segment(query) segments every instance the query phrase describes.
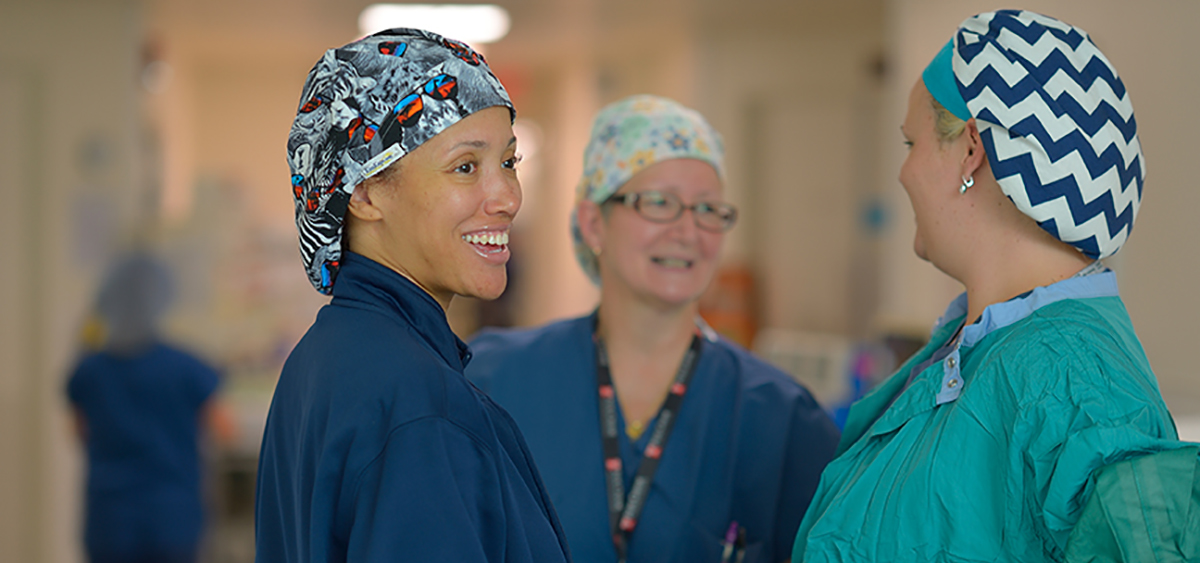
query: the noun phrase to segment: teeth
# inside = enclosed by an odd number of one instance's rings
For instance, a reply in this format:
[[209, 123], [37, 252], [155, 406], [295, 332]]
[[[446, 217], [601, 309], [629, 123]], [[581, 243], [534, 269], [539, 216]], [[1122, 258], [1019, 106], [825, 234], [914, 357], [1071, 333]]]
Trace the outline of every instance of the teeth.
[[500, 246], [507, 245], [509, 241], [509, 237], [507, 232], [499, 233], [477, 234], [462, 235], [462, 239], [467, 242], [475, 244], [498, 245]]
[[661, 265], [668, 267], [686, 268], [690, 266], [690, 261], [682, 259], [664, 258], [659, 258], [654, 260]]

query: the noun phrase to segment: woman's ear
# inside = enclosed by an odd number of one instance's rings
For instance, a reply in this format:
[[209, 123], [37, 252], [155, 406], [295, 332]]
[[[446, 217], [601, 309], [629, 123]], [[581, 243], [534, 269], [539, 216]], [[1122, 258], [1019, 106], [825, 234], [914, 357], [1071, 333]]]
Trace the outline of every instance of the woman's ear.
[[605, 227], [603, 213], [599, 205], [589, 200], [583, 200], [576, 205], [576, 217], [584, 243], [597, 255], [602, 248]]
[[967, 121], [964, 131], [963, 137], [967, 145], [967, 149], [963, 158], [962, 167], [962, 176], [965, 178], [973, 177], [986, 162], [986, 155], [980, 134], [974, 117]]
[[351, 195], [348, 206], [348, 212], [356, 219], [362, 221], [377, 221], [383, 218], [382, 210], [376, 205], [374, 197], [378, 195], [377, 190], [380, 184], [369, 179], [355, 187]]

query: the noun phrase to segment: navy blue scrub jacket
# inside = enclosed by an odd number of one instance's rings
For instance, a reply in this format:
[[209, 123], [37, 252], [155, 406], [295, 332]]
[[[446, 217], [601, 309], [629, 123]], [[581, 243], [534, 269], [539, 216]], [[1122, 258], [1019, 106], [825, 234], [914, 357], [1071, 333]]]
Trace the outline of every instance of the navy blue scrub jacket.
[[525, 443], [511, 417], [463, 378], [462, 370], [471, 357], [465, 344], [451, 332], [442, 309], [433, 298], [396, 272], [363, 257], [347, 253], [331, 299], [285, 363], [273, 400], [263, 440], [256, 504], [257, 562], [554, 562], [569, 561], [565, 538]]
[[[711, 334], [704, 346], [649, 493], [646, 506], [629, 543], [629, 563], [718, 562], [722, 556], [724, 536], [733, 522], [746, 530], [745, 563], [778, 563], [789, 558], [797, 527], [815, 491], [823, 469], [831, 459], [840, 435], [835, 425], [805, 389], [780, 370], [755, 357], [737, 345]], [[565, 528], [575, 562], [612, 563], [617, 556], [610, 536], [599, 417], [592, 315], [529, 330], [483, 331], [471, 344], [476, 356], [466, 374], [512, 415], [525, 435]], [[629, 440], [618, 408], [619, 439], [626, 492], [630, 487], [655, 423], [651, 422], [637, 440]]]

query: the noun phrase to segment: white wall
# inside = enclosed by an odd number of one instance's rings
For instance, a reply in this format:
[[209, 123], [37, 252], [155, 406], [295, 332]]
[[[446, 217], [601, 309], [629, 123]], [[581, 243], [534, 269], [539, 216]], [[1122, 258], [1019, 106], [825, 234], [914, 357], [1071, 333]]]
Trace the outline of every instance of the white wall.
[[6, 256], [0, 281], [0, 357], [4, 360], [0, 380], [0, 563], [72, 562], [79, 558], [80, 450], [70, 431], [62, 385], [75, 356], [80, 323], [91, 298], [91, 286], [118, 245], [132, 234], [122, 226], [137, 224], [144, 212], [140, 178], [137, 62], [141, 30], [137, 2], [115, 0], [69, 1], [0, 1], [0, 175], [0, 213]]
[[749, 264], [759, 278], [762, 326], [843, 334], [858, 332], [863, 323], [855, 317], [858, 302], [871, 300], [875, 287], [859, 285], [853, 278], [863, 262], [875, 260], [859, 219], [861, 210], [875, 195], [873, 176], [876, 147], [873, 131], [879, 87], [874, 67], [881, 50], [879, 7], [856, 5], [817, 21], [795, 16], [788, 31], [748, 32], [730, 31], [711, 22], [714, 33], [703, 34], [698, 59], [702, 70], [697, 85], [698, 108], [725, 137], [729, 175], [727, 196], [741, 208], [739, 223], [726, 242], [729, 261]]

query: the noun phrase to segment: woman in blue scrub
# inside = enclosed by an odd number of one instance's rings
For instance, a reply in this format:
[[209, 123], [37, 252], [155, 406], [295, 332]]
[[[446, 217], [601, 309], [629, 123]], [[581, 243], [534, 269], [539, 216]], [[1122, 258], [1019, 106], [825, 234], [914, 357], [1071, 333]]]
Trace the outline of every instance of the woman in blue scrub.
[[510, 99], [481, 56], [462, 43], [419, 30], [392, 29], [327, 52], [308, 75], [288, 143], [301, 255], [314, 288], [334, 296], [287, 359], [276, 389], [263, 438], [256, 502], [257, 562], [567, 562], [569, 557], [560, 526], [515, 422], [462, 376], [471, 352], [449, 329], [444, 311], [455, 294], [494, 299], [506, 288], [507, 234], [521, 201]]
[[530, 330], [484, 331], [471, 343], [476, 355], [466, 374], [513, 415], [524, 433], [559, 514], [576, 562], [780, 562], [788, 558], [794, 533], [823, 468], [831, 457], [839, 432], [805, 389], [785, 374], [717, 335], [699, 319], [697, 301], [714, 276], [724, 235], [736, 222], [736, 209], [723, 199], [723, 151], [719, 136], [699, 114], [663, 97], [635, 96], [605, 107], [595, 119], [571, 227], [579, 260], [601, 291], [599, 308], [589, 315]]
[[164, 340], [158, 326], [171, 301], [172, 285], [168, 268], [150, 254], [137, 252], [119, 261], [98, 294], [96, 312], [103, 323], [104, 347], [81, 358], [70, 378], [66, 390], [74, 411], [76, 430], [88, 453], [84, 545], [89, 563], [196, 563], [205, 525], [200, 446], [205, 433], [219, 444], [232, 440], [232, 427], [216, 394], [219, 382], [217, 371], [195, 356]]
[[929, 344], [904, 364], [896, 374], [852, 407], [836, 457], [827, 469], [795, 541], [794, 562], [1059, 561], [1200, 561], [1200, 475], [1195, 446], [1181, 443], [1118, 292], [1115, 275], [1098, 260], [1116, 253], [1129, 235], [1142, 195], [1144, 167], [1131, 101], [1115, 70], [1081, 29], [1036, 13], [1006, 10], [969, 17], [912, 88], [902, 129], [909, 151], [899, 176], [916, 215], [915, 253], [966, 286], [935, 327]]

